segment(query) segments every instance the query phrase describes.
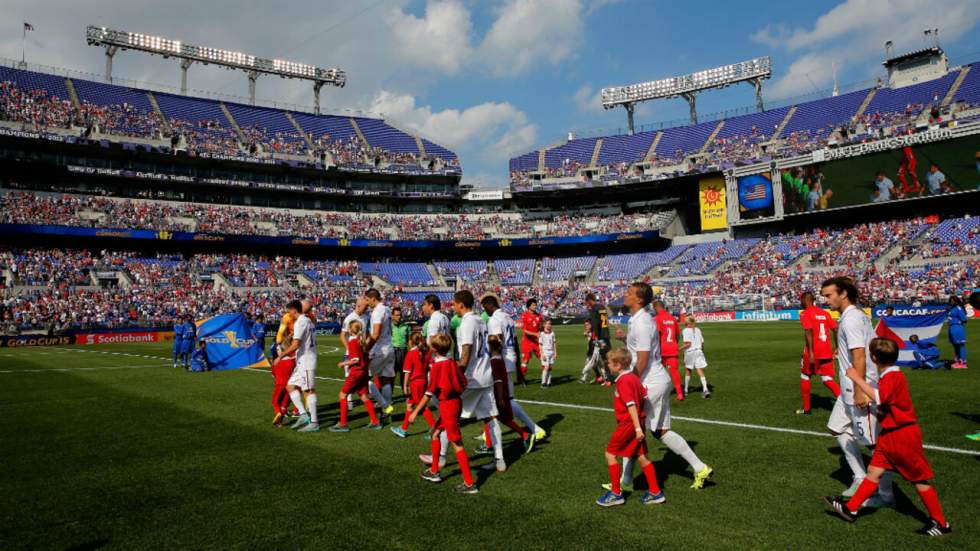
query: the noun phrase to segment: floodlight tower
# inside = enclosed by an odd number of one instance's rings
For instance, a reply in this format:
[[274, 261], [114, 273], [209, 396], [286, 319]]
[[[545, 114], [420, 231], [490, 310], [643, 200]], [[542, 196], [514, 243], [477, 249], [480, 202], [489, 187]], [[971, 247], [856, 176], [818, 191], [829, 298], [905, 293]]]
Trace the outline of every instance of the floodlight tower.
[[636, 103], [657, 99], [681, 97], [689, 103], [691, 124], [697, 124], [697, 112], [696, 99], [699, 92], [711, 89], [722, 88], [741, 82], [748, 82], [755, 87], [757, 108], [760, 112], [765, 109], [762, 94], [762, 81], [771, 78], [771, 60], [767, 55], [755, 59], [675, 77], [629, 85], [604, 88], [601, 92], [602, 105], [607, 110], [621, 105], [626, 109], [629, 133], [634, 134], [634, 123], [633, 116]]
[[104, 48], [106, 56], [106, 81], [112, 83], [112, 60], [119, 50], [133, 50], [180, 60], [181, 73], [181, 92], [187, 94], [187, 72], [193, 63], [211, 64], [244, 71], [248, 77], [250, 102], [254, 105], [257, 78], [263, 74], [277, 75], [283, 78], [296, 78], [313, 82], [316, 114], [320, 112], [319, 99], [321, 87], [326, 84], [344, 88], [346, 82], [346, 72], [336, 68], [326, 69], [310, 65], [284, 60], [262, 58], [236, 51], [185, 44], [177, 40], [131, 32], [108, 29], [104, 27], [88, 26], [86, 30], [87, 44]]

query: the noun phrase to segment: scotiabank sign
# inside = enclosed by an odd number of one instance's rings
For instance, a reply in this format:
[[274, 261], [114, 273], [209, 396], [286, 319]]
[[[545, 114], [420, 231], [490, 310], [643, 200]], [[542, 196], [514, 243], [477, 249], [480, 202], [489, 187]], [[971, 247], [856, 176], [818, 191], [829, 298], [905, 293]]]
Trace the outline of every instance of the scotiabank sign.
[[51, 336], [29, 335], [11, 336], [0, 337], [0, 347], [19, 347], [50, 346], [69, 345], [74, 343], [72, 336]]
[[719, 322], [736, 321], [736, 314], [734, 311], [722, 312], [697, 312], [693, 314], [695, 318], [699, 322]]
[[85, 345], [114, 344], [139, 343], [145, 343], [160, 342], [165, 340], [165, 332], [132, 332], [128, 333], [94, 333], [76, 334], [74, 344]]

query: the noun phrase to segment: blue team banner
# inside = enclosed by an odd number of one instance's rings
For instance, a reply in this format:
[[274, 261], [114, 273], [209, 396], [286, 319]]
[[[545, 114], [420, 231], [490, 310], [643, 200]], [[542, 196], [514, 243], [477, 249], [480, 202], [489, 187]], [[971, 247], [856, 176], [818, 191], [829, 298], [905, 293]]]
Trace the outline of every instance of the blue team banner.
[[204, 342], [207, 368], [211, 370], [228, 370], [255, 367], [269, 367], [269, 363], [263, 354], [261, 343], [252, 336], [252, 323], [241, 313], [220, 315], [196, 322], [198, 342]]
[[[913, 366], [919, 363], [915, 356], [916, 352], [937, 346], [937, 340], [948, 314], [949, 306], [945, 305], [934, 305], [920, 306], [897, 304], [899, 305], [878, 305], [873, 310], [874, 317], [884, 321], [888, 327], [904, 341], [906, 347], [899, 351], [898, 365], [908, 367]], [[919, 342], [918, 346], [912, 344], [909, 339], [913, 335], [917, 335]], [[893, 307], [893, 313], [889, 316], [885, 314], [887, 307]]]

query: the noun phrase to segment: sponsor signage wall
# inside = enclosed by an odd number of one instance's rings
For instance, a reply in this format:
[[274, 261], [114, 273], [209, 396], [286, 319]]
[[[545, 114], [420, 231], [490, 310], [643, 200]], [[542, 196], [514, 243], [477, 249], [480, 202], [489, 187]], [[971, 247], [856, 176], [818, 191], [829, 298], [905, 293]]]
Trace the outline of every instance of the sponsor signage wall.
[[75, 344], [84, 345], [115, 344], [132, 343], [144, 343], [161, 342], [173, 340], [173, 331], [168, 332], [122, 332], [100, 333], [84, 333], [75, 335]]
[[737, 320], [752, 321], [798, 321], [800, 318], [798, 310], [751, 310], [747, 311], [741, 311], [735, 312]]
[[74, 337], [66, 335], [56, 336], [34, 335], [22, 335], [18, 336], [8, 336], [0, 337], [0, 347], [10, 347], [57, 346], [69, 345], [74, 343]]

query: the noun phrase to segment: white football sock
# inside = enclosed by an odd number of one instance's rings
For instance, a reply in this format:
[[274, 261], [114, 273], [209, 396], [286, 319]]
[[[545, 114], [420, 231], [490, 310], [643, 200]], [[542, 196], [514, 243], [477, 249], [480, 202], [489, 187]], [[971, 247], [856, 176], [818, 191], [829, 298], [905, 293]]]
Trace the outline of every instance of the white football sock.
[[631, 457], [629, 458], [625, 458], [623, 462], [621, 480], [621, 485], [633, 485], [633, 475], [634, 465], [636, 460]]
[[688, 375], [685, 375], [684, 384], [684, 393], [685, 395], [689, 393], [689, 385], [691, 377], [690, 374], [686, 374]]
[[502, 431], [499, 423], [494, 417], [489, 424], [490, 426], [491, 442], [494, 449], [494, 455], [497, 462], [503, 462], [504, 458], [502, 440]]
[[388, 407], [388, 402], [385, 401], [384, 397], [377, 387], [374, 385], [373, 381], [369, 381], [368, 388], [370, 396], [384, 408]]
[[385, 399], [385, 404], [392, 404], [392, 385], [388, 384], [382, 385], [381, 392]]
[[309, 411], [311, 422], [311, 424], [318, 424], [317, 397], [315, 393], [307, 395], [307, 404]]
[[706, 377], [702, 376], [700, 379], [702, 387], [703, 392], [709, 392], [709, 388], [708, 386]]
[[511, 407], [515, 417], [523, 423], [531, 433], [535, 433], [540, 429], [528, 415], [516, 399], [511, 399]]
[[680, 456], [687, 461], [694, 471], [698, 472], [704, 469], [705, 465], [698, 457], [683, 437], [675, 432], [668, 430], [660, 439], [671, 451]]
[[[445, 431], [440, 431], [440, 456], [439, 460], [442, 461], [445, 459], [449, 445], [448, 438]], [[434, 462], [437, 458], [432, 458]]]
[[847, 463], [852, 472], [854, 478], [862, 478], [866, 477], [866, 468], [856, 439], [851, 435], [845, 433], [837, 435], [837, 440]]
[[303, 403], [301, 392], [298, 390], [294, 390], [289, 394], [293, 404], [301, 415], [307, 413]]

